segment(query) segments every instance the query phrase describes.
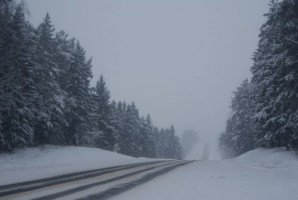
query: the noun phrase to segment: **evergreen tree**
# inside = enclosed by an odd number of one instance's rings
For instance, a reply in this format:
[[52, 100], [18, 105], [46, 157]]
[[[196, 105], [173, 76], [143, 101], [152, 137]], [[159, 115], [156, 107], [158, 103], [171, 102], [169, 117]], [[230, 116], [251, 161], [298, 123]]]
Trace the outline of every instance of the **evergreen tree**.
[[141, 128], [140, 132], [141, 136], [141, 144], [139, 144], [143, 147], [142, 150], [142, 156], [147, 157], [152, 157], [152, 158], [156, 157], [156, 149], [157, 147], [156, 142], [156, 138], [154, 132], [153, 126], [150, 115], [148, 114], [146, 118], [142, 118], [141, 121]]
[[89, 87], [92, 76], [91, 67], [91, 59], [87, 61], [84, 50], [81, 46], [79, 42], [77, 42], [71, 58], [71, 64], [69, 68], [68, 73], [69, 78], [66, 84], [66, 91], [67, 95], [65, 105], [65, 115], [68, 125], [65, 132], [65, 136], [67, 144], [76, 145], [87, 145], [86, 135], [91, 129], [90, 125], [91, 123], [91, 118], [90, 114], [92, 102], [91, 99], [90, 89]]
[[250, 150], [254, 148], [253, 130], [254, 125], [252, 120], [253, 110], [251, 95], [252, 94], [250, 85], [247, 79], [243, 81], [240, 87], [237, 88], [236, 92], [234, 92], [234, 97], [232, 100], [231, 106], [232, 114], [231, 118], [227, 122], [227, 124], [225, 133], [221, 135], [220, 140], [221, 147], [223, 148], [227, 155], [232, 157], [237, 156]]
[[60, 143], [60, 141], [64, 139], [63, 135], [63, 131], [62, 127], [64, 127], [66, 123], [63, 113], [63, 108], [64, 104], [63, 101], [64, 93], [59, 86], [58, 82], [59, 72], [59, 68], [54, 58], [55, 49], [55, 45], [53, 37], [54, 33], [54, 28], [51, 22], [49, 14], [47, 14], [43, 21], [39, 26], [37, 30], [38, 40], [35, 55], [35, 60], [37, 64], [35, 71], [34, 77], [34, 81], [36, 86], [37, 94], [35, 101], [36, 111], [35, 109], [36, 117], [35, 121], [34, 140], [35, 144]]
[[10, 82], [13, 77], [9, 74], [7, 73], [8, 69], [8, 61], [6, 60], [8, 53], [7, 49], [5, 48], [9, 47], [10, 42], [12, 34], [12, 20], [13, 14], [10, 8], [10, 3], [12, 2], [7, 0], [3, 0], [1, 1], [0, 2], [0, 28], [1, 26], [0, 33], [0, 61], [1, 59], [0, 66], [0, 151], [7, 150], [7, 149], [9, 145], [7, 142], [7, 138], [6, 140], [2, 129], [2, 125], [4, 116], [3, 116], [6, 111], [7, 113], [7, 102], [8, 104], [7, 98], [10, 94], [7, 94], [7, 87], [10, 83]]
[[154, 134], [156, 137], [156, 157], [159, 158], [163, 158], [165, 145], [164, 144], [164, 130], [163, 128], [159, 129], [156, 127], [154, 127], [153, 132], [154, 130]]
[[95, 90], [94, 101], [95, 106], [94, 107], [95, 125], [95, 129], [98, 133], [98, 137], [96, 139], [96, 146], [107, 150], [112, 150], [114, 149], [115, 141], [115, 130], [112, 126], [112, 108], [110, 104], [110, 93], [106, 86], [106, 84], [102, 75], [101, 75], [99, 80], [96, 84]]
[[274, 1], [271, 2], [270, 10], [267, 15], [267, 21], [262, 27], [257, 51], [254, 56], [254, 64], [251, 70], [253, 75], [252, 80], [253, 93], [256, 106], [256, 113], [254, 118], [256, 122], [256, 137], [258, 146], [272, 147], [285, 146], [290, 147], [298, 145], [297, 124], [297, 119], [298, 101], [297, 97], [298, 87], [298, 61], [298, 11], [298, 2], [292, 0]]
[[119, 143], [120, 148], [120, 152], [124, 154], [133, 156], [137, 157], [140, 156], [140, 151], [143, 151], [142, 150], [139, 145], [140, 141], [139, 132], [140, 125], [139, 123], [140, 121], [138, 111], [136, 108], [134, 102], [130, 105], [126, 106], [125, 102], [123, 105], [123, 110], [125, 110], [125, 112], [123, 116], [123, 129], [121, 133], [120, 134], [120, 145]]
[[111, 123], [115, 130], [115, 139], [114, 150], [117, 152], [121, 152], [121, 143], [122, 135], [124, 131], [124, 125], [123, 127], [124, 117], [124, 111], [122, 102], [120, 100], [116, 105], [116, 103], [114, 100], [111, 105], [112, 110], [111, 115]]
[[[122, 123], [120, 111], [118, 110], [118, 106], [115, 100], [114, 99], [111, 103], [110, 108], [111, 106], [111, 114], [110, 121], [111, 125], [113, 128], [114, 142], [113, 151], [119, 152], [119, 133], [122, 128]], [[120, 101], [119, 103], [121, 103]]]
[[168, 139], [166, 151], [165, 157], [167, 158], [180, 159], [181, 159], [182, 155], [181, 147], [180, 144], [179, 139], [175, 134], [175, 130], [174, 126], [171, 126], [170, 129], [169, 129], [166, 131]]
[[75, 40], [74, 38], [70, 39], [68, 39], [68, 35], [65, 31], [61, 31], [57, 33], [56, 34], [54, 40], [55, 49], [54, 54], [54, 59], [57, 64], [58, 70], [59, 68], [58, 81], [59, 86], [64, 92], [65, 90], [64, 97], [64, 101], [65, 101], [67, 94], [67, 90], [70, 79], [69, 73], [72, 62], [74, 59], [73, 57], [75, 49]]
[[179, 138], [175, 135], [175, 131], [174, 126], [171, 126], [170, 129], [161, 129], [159, 132], [158, 136], [157, 153], [157, 157], [164, 158], [181, 159], [182, 157], [182, 150]]
[[22, 7], [18, 5], [11, 19], [11, 22], [7, 24], [9, 27], [4, 37], [2, 37], [1, 48], [1, 70], [0, 75], [2, 79], [1, 92], [1, 130], [0, 139], [2, 147], [0, 149], [11, 149], [32, 144], [33, 134], [33, 127], [32, 123], [33, 119], [32, 106], [34, 92], [32, 76], [35, 65], [32, 58], [31, 46], [30, 35], [27, 23], [25, 19]]

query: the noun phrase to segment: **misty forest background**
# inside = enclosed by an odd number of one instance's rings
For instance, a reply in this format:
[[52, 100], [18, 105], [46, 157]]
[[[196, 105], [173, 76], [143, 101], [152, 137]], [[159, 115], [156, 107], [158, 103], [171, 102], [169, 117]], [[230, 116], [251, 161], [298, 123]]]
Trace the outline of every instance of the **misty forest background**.
[[153, 125], [150, 115], [144, 117], [140, 116], [135, 103], [116, 102], [111, 100], [111, 96], [102, 75], [98, 80], [95, 87], [90, 87], [90, 81], [92, 77], [92, 64], [91, 59], [86, 58], [86, 54], [79, 41], [73, 38], [68, 38], [68, 34], [62, 31], [56, 33], [48, 13], [41, 24], [35, 29], [25, 18], [26, 5], [22, 3], [17, 5], [11, 0], [0, 0], [0, 122], [0, 152], [11, 151], [16, 148], [33, 146], [46, 144], [82, 146], [95, 147], [137, 157], [153, 157], [181, 159], [182, 154], [180, 143], [173, 126], [166, 129], [160, 129]]
[[[0, 151], [7, 151], [20, 147], [33, 146], [47, 144], [89, 146], [119, 152], [127, 155], [136, 156], [170, 158], [182, 158], [181, 147], [173, 126], [167, 129], [160, 129], [153, 125], [150, 116], [141, 117], [134, 103], [130, 104], [112, 101], [110, 93], [101, 75], [95, 87], [90, 86], [92, 62], [86, 57], [84, 49], [76, 39], [68, 37], [64, 31], [56, 32], [48, 14], [36, 29], [25, 19], [24, 10], [24, 5], [13, 5], [11, 0], [0, 0], [0, 140]], [[269, 148], [278, 147], [285, 147], [289, 150], [298, 148], [298, 0], [271, 0], [269, 12], [265, 15], [267, 20], [261, 28], [258, 46], [253, 56], [254, 63], [251, 68], [252, 78], [244, 80], [234, 93], [231, 105], [232, 113], [226, 124], [226, 129], [219, 138], [220, 147], [227, 157], [234, 157], [253, 149], [261, 147]]]

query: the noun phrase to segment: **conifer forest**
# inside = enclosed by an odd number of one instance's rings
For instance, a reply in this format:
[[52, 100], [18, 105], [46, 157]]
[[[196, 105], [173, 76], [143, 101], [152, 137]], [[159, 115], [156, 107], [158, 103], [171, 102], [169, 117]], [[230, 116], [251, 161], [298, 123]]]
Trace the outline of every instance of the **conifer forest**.
[[234, 157], [256, 148], [263, 147], [268, 148], [281, 147], [285, 147], [289, 150], [298, 148], [298, 55], [298, 2], [295, 0], [289, 0], [279, 1], [273, 0], [270, 4], [270, 11], [265, 15], [266, 21], [262, 26], [260, 30], [258, 46], [253, 56], [253, 64], [251, 68], [252, 77], [251, 80], [244, 80], [234, 93], [231, 105], [232, 113], [226, 124], [226, 129], [220, 138], [220, 144], [227, 156]]
[[90, 85], [92, 75], [92, 59], [86, 57], [86, 53], [83, 47], [77, 39], [69, 37], [65, 31], [56, 31], [49, 14], [45, 16], [41, 24], [37, 28], [26, 20], [24, 4], [17, 4], [10, 0], [0, 0], [0, 108], [0, 152], [12, 151], [16, 148], [25, 147], [30, 147], [47, 144], [95, 147], [137, 157], [166, 158], [181, 158], [181, 147], [173, 126], [163, 129], [155, 126], [149, 114], [145, 117], [140, 115], [135, 103], [127, 103], [122, 101], [116, 102], [112, 98], [103, 76], [99, 76], [95, 86]]

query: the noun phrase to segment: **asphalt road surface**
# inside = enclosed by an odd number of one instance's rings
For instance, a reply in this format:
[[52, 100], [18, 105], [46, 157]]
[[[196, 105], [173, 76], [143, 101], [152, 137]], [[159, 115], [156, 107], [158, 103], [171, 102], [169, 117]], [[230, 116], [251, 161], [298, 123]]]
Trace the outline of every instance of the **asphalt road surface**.
[[162, 161], [158, 161], [143, 163], [111, 167], [74, 173], [37, 180], [18, 183], [8, 185], [0, 186], [0, 200], [43, 200], [50, 200], [54, 199], [65, 200], [81, 199], [88, 200], [97, 200], [108, 199], [108, 198], [118, 194], [150, 180], [157, 176], [161, 175], [178, 167], [189, 163], [193, 161], [164, 160]]

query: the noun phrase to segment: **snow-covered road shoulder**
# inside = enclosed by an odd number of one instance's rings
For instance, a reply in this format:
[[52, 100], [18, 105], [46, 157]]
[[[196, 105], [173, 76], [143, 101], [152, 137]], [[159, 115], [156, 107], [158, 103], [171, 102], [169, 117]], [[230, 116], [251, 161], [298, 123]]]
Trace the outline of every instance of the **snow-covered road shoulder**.
[[55, 146], [42, 146], [44, 147], [19, 149], [13, 154], [0, 154], [0, 185], [4, 185], [19, 182], [65, 174], [75, 172], [89, 170], [118, 165], [146, 162], [154, 160], [155, 159], [135, 158], [116, 153], [95, 148], [77, 147], [67, 146], [69, 147]]
[[253, 150], [234, 159], [233, 160], [233, 161], [239, 163], [237, 164], [264, 168], [280, 168], [298, 170], [298, 154], [292, 151], [286, 151], [285, 148], [281, 148], [265, 149], [260, 148], [260, 149]]

